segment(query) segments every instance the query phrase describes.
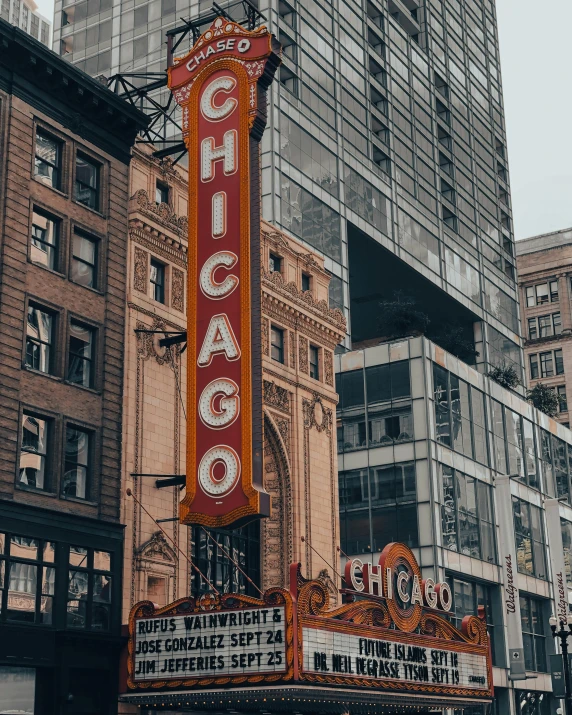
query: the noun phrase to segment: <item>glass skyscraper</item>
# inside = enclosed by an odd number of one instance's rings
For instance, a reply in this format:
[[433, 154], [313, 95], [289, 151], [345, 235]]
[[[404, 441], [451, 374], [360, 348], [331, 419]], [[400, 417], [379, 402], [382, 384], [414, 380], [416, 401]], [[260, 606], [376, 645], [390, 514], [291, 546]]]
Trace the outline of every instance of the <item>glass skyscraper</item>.
[[[479, 364], [513, 364], [521, 371], [520, 327], [514, 267], [514, 248], [495, 9], [493, 0], [333, 0], [261, 0], [258, 6], [283, 46], [283, 66], [271, 92], [273, 108], [262, 145], [264, 216], [323, 253], [332, 276], [331, 303], [345, 310], [349, 326], [345, 347], [376, 336], [380, 301], [401, 290], [415, 299], [429, 315], [434, 333], [445, 315], [475, 341]], [[165, 32], [188, 18], [195, 19], [212, 10], [210, 3], [184, 0], [80, 0], [56, 0], [53, 48], [90, 73], [110, 76], [119, 72], [162, 72], [166, 64]], [[176, 54], [183, 55], [188, 47], [181, 45]]]

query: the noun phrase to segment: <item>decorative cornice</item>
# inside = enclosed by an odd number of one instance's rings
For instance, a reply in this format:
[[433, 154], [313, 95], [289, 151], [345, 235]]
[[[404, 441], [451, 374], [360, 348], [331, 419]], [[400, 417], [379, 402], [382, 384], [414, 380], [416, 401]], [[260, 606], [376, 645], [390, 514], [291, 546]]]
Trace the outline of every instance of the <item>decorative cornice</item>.
[[294, 282], [286, 283], [281, 273], [277, 271], [273, 272], [269, 272], [262, 268], [261, 271], [263, 285], [297, 305], [301, 309], [300, 314], [304, 316], [304, 312], [310, 312], [317, 316], [320, 322], [326, 322], [333, 326], [333, 332], [340, 334], [340, 339], [346, 331], [346, 320], [343, 314], [338, 308], [331, 309], [325, 300], [315, 300], [310, 291], [301, 291]]
[[293, 257], [303, 262], [307, 267], [315, 272], [320, 273], [324, 276], [329, 276], [328, 272], [317, 262], [314, 256], [311, 252], [303, 251], [297, 251], [292, 244], [288, 242], [284, 235], [269, 224], [262, 224], [262, 236], [264, 240], [272, 245], [276, 249], [282, 252], [288, 253]]
[[186, 240], [188, 236], [188, 220], [187, 216], [177, 216], [169, 205], [164, 203], [159, 204], [150, 200], [148, 194], [144, 189], [140, 189], [130, 198], [129, 205], [129, 209], [130, 213], [137, 211], [175, 233], [180, 237]]
[[151, 251], [160, 255], [182, 268], [186, 270], [187, 266], [187, 247], [181, 243], [170, 238], [151, 226], [138, 219], [131, 218], [129, 222], [129, 235], [130, 239]]

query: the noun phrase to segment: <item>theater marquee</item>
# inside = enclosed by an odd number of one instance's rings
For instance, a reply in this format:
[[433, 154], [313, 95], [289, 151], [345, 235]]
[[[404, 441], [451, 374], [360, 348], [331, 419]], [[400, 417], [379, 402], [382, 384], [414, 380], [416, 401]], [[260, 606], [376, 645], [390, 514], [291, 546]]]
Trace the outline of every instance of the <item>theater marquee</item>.
[[187, 310], [188, 384], [186, 495], [180, 507], [181, 522], [216, 527], [235, 525], [246, 519], [269, 515], [269, 498], [262, 486], [262, 436], [260, 306], [260, 189], [259, 144], [266, 122], [266, 90], [279, 63], [271, 35], [264, 27], [251, 32], [220, 16], [195, 44], [190, 53], [169, 68], [169, 87], [183, 111], [183, 134], [189, 156], [189, 197], [188, 306]]
[[[127, 684], [132, 696], [123, 696], [127, 701], [151, 704], [169, 704], [156, 691], [185, 693], [185, 702], [199, 703], [199, 693], [224, 693], [224, 706], [239, 709], [244, 696], [251, 710], [257, 696], [251, 689], [256, 685], [269, 689], [257, 691], [262, 699], [278, 688], [281, 693], [299, 694], [302, 701], [313, 691], [322, 694], [337, 688], [342, 699], [351, 691], [352, 702], [395, 703], [401, 693], [406, 707], [414, 701], [446, 708], [489, 701], [493, 694], [491, 656], [484, 617], [466, 616], [459, 631], [446, 619], [444, 611], [425, 604], [411, 603], [419, 568], [410, 550], [402, 544], [389, 544], [381, 555], [387, 582], [396, 585], [390, 596], [364, 596], [359, 590], [341, 589], [347, 602], [330, 609], [330, 595], [323, 583], [302, 578], [298, 563], [291, 568], [291, 590], [269, 589], [260, 600], [235, 594], [182, 599], [160, 610], [147, 601], [136, 605], [131, 612]], [[151, 688], [155, 694], [152, 700], [142, 694]], [[426, 582], [420, 582], [421, 594]], [[190, 692], [198, 692], [193, 701]]]

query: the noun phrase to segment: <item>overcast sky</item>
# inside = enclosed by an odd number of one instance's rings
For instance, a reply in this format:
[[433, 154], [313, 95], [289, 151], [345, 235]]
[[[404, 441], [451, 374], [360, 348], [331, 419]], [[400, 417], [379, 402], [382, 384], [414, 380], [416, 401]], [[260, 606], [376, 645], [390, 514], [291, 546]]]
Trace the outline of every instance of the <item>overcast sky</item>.
[[[569, 38], [572, 21], [572, 0], [496, 0], [499, 29], [509, 157], [515, 233], [517, 239], [572, 227], [572, 49]], [[53, 0], [37, 0], [40, 12], [49, 18], [53, 16]]]

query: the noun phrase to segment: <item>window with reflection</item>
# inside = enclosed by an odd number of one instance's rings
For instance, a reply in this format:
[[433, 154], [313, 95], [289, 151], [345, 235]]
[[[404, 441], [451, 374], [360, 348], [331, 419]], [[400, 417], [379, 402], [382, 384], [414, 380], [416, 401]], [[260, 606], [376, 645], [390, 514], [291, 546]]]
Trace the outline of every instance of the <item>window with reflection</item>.
[[364, 374], [362, 369], [336, 374], [336, 390], [339, 395], [339, 400], [337, 414], [337, 431], [338, 453], [367, 448], [365, 405]]
[[560, 499], [565, 499], [570, 502], [570, 487], [568, 469], [568, 447], [567, 443], [553, 435], [552, 436], [552, 451], [553, 461], [554, 479], [556, 490], [556, 496]]
[[547, 619], [545, 612], [545, 601], [526, 595], [520, 595], [520, 607], [523, 642], [526, 670], [541, 672], [547, 672], [546, 636], [544, 626], [544, 624]]
[[[245, 526], [230, 530], [207, 530], [200, 526], [192, 528], [191, 534], [192, 538], [191, 545], [193, 561], [213, 586], [222, 593], [234, 592], [258, 597], [259, 593], [254, 586], [260, 587], [260, 522], [252, 522]], [[205, 593], [213, 589], [193, 570], [191, 578], [191, 594]]]
[[96, 211], [100, 211], [100, 165], [95, 162], [91, 159], [82, 154], [78, 153], [76, 159], [75, 196], [76, 201]]
[[72, 273], [71, 277], [74, 282], [87, 287], [98, 288], [97, 273], [98, 245], [98, 240], [81, 233], [75, 232], [73, 236], [73, 241], [72, 248], [73, 252], [72, 263]]
[[367, 400], [368, 436], [370, 448], [371, 447], [413, 440], [413, 423], [409, 366], [409, 360], [404, 360], [367, 368], [365, 372]]
[[12, 621], [48, 625], [52, 624], [53, 604], [55, 588], [55, 544], [52, 542], [11, 534], [0, 533], [0, 618]]
[[44, 308], [31, 303], [28, 306], [26, 329], [26, 353], [25, 362], [27, 367], [46, 373], [51, 373], [53, 364], [53, 351], [55, 320], [54, 314]]
[[90, 470], [91, 466], [91, 433], [83, 429], [68, 424], [66, 428], [64, 473], [62, 484], [62, 494], [66, 497], [72, 497], [86, 499], [88, 495]]
[[408, 544], [412, 548], [419, 546], [416, 495], [416, 481], [415, 466], [413, 462], [408, 462], [348, 471], [339, 473], [340, 526], [342, 547], [345, 552], [352, 555], [381, 551], [386, 544], [395, 541]]
[[22, 418], [21, 443], [19, 461], [19, 484], [28, 487], [43, 490], [48, 489], [48, 464], [50, 444], [50, 424], [48, 420], [37, 415], [24, 412]]
[[112, 582], [111, 572], [112, 566], [112, 558], [109, 552], [75, 545], [71, 545], [69, 549], [68, 569], [67, 626], [74, 629], [97, 631], [108, 631], [111, 626]]
[[488, 453], [487, 446], [484, 396], [482, 392], [443, 368], [434, 362], [433, 367], [435, 420], [436, 428], [436, 437], [438, 441], [472, 459], [488, 465]]
[[94, 344], [95, 330], [76, 321], [72, 320], [70, 324], [69, 350], [68, 361], [68, 380], [72, 383], [86, 387], [93, 387], [94, 381]]
[[484, 607], [488, 634], [490, 639], [493, 662], [493, 665], [499, 665], [502, 660], [502, 653], [497, 654], [497, 649], [495, 625], [493, 615], [493, 601], [492, 594], [494, 589], [499, 587], [486, 585], [472, 580], [449, 576], [447, 580], [450, 586], [453, 596], [452, 610], [450, 614], [450, 621], [460, 630], [463, 618], [467, 615], [479, 616], [478, 609], [480, 605]]
[[447, 549], [460, 552], [465, 555], [492, 563], [496, 563], [492, 501], [492, 490], [490, 485], [484, 482], [445, 465], [439, 465], [442, 482], [442, 505], [441, 509], [442, 519], [443, 545]]
[[59, 221], [34, 207], [33, 211], [30, 241], [30, 258], [32, 262], [43, 266], [52, 270], [58, 270], [58, 257]]
[[540, 442], [540, 447], [539, 451], [540, 457], [540, 464], [543, 480], [543, 488], [546, 493], [551, 496], [555, 496], [555, 485], [553, 464], [552, 457], [552, 443], [551, 434], [545, 430], [539, 428]]
[[512, 497], [515, 537], [517, 556], [517, 572], [547, 580], [547, 574], [544, 531], [542, 520], [542, 510], [538, 507], [514, 496]]
[[527, 690], [514, 690], [515, 695], [516, 711], [517, 715], [551, 715], [552, 711], [551, 704], [551, 696], [550, 692]]
[[563, 548], [566, 579], [568, 587], [572, 587], [572, 522], [561, 518], [561, 528]]
[[61, 171], [62, 149], [62, 143], [40, 130], [36, 130], [35, 165], [34, 174], [36, 179], [49, 186], [56, 189], [61, 189]]

